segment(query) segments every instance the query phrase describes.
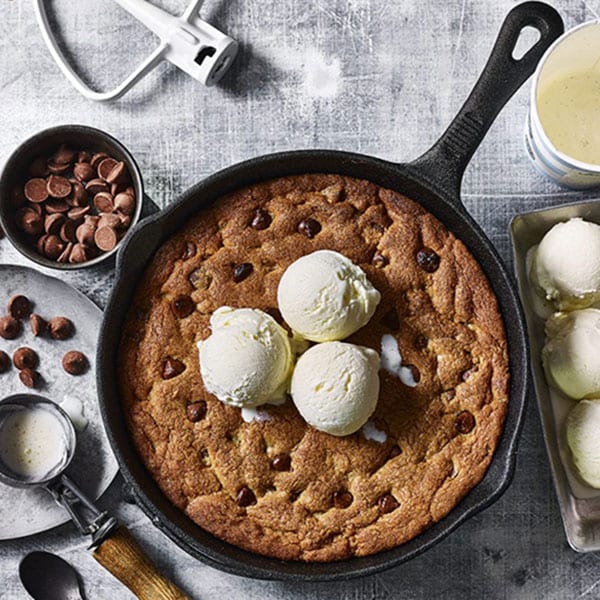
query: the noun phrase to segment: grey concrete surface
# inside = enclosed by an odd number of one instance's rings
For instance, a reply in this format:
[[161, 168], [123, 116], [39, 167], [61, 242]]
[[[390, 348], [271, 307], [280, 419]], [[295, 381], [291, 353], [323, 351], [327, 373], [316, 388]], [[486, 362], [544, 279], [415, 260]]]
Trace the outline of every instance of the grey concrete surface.
[[[466, 96], [481, 69], [504, 15], [515, 3], [510, 0], [226, 0], [207, 0], [201, 14], [241, 42], [241, 54], [220, 87], [207, 89], [172, 67], [162, 68], [121, 101], [106, 106], [85, 101], [68, 85], [47, 53], [36, 25], [31, 0], [0, 0], [0, 165], [23, 139], [46, 127], [61, 123], [84, 123], [105, 129], [123, 141], [136, 156], [144, 174], [147, 193], [160, 208], [166, 206], [191, 184], [220, 168], [254, 156], [279, 150], [315, 147], [351, 150], [399, 161], [416, 157], [436, 139]], [[321, 598], [345, 600], [458, 598], [517, 599], [600, 598], [600, 556], [575, 553], [567, 546], [551, 481], [534, 397], [528, 405], [515, 478], [507, 493], [490, 508], [468, 521], [442, 543], [411, 562], [381, 574], [357, 580], [330, 584], [294, 584], [252, 581], [221, 573], [194, 560], [160, 534], [140, 510], [124, 501], [118, 479], [101, 501], [127, 523], [162, 569], [194, 598], [292, 599]], [[463, 185], [464, 202], [510, 264], [508, 223], [517, 212], [577, 199], [584, 195], [560, 189], [534, 173], [525, 155], [521, 136], [529, 98], [527, 84], [502, 112], [468, 168]], [[48, 0], [56, 31], [85, 76], [102, 88], [116, 82], [141, 59], [155, 40], [110, 0]], [[0, 543], [0, 598], [18, 600], [28, 597], [18, 581], [17, 564], [24, 554], [37, 548], [57, 552], [79, 569], [89, 600], [127, 599], [133, 597], [96, 564], [72, 526], [68, 525], [27, 539]], [[103, 306], [112, 282], [112, 269], [108, 266], [63, 278]], [[600, 0], [555, 0], [568, 27], [599, 16]], [[0, 240], [0, 262], [27, 264], [5, 240]], [[183, 8], [184, 0], [171, 0], [160, 4], [174, 11]]]

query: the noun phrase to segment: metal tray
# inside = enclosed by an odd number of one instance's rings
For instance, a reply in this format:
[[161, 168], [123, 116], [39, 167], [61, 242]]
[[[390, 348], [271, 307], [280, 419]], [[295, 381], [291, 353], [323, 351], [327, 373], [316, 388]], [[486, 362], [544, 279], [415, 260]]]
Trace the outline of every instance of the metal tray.
[[530, 347], [530, 362], [546, 446], [564, 527], [569, 544], [576, 552], [587, 552], [600, 550], [600, 491], [590, 487], [580, 479], [572, 462], [565, 435], [565, 420], [569, 410], [576, 403], [547, 384], [541, 360], [541, 351], [545, 341], [544, 318], [552, 312], [548, 305], [536, 295], [528, 280], [528, 256], [531, 249], [539, 243], [546, 232], [556, 223], [577, 217], [600, 224], [600, 200], [592, 200], [543, 209], [519, 215], [512, 220], [510, 232], [518, 287], [524, 310]]

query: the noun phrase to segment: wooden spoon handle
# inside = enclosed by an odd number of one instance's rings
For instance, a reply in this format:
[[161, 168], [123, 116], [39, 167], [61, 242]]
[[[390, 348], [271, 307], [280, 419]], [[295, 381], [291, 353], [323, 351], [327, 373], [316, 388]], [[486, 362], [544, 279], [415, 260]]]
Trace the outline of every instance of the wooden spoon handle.
[[190, 598], [171, 582], [159, 573], [150, 560], [131, 535], [127, 528], [120, 525], [93, 553], [94, 558], [107, 570], [124, 584], [141, 600], [190, 600]]

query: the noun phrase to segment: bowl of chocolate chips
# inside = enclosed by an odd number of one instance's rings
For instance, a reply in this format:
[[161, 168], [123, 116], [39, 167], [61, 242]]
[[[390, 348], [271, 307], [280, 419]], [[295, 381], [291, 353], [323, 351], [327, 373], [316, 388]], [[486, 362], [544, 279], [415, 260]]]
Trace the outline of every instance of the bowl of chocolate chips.
[[83, 125], [63, 125], [42, 131], [20, 145], [9, 158], [0, 179], [0, 223], [8, 238], [23, 255], [43, 266], [56, 269], [69, 270], [92, 266], [114, 255], [127, 233], [140, 218], [143, 196], [143, 185], [139, 168], [129, 151], [117, 140], [103, 131]]

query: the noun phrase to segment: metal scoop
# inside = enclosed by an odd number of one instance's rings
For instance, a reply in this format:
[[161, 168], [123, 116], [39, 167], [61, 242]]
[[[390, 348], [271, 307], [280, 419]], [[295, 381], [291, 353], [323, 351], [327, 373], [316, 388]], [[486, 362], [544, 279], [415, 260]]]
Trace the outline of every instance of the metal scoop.
[[[70, 418], [57, 404], [41, 396], [26, 394], [12, 395], [0, 402], [0, 482], [13, 487], [24, 488], [43, 487], [67, 510], [78, 530], [91, 538], [90, 546], [94, 551], [93, 557], [140, 598], [146, 600], [179, 600], [189, 598], [159, 573], [125, 527], [119, 525], [115, 518], [97, 508], [65, 473], [75, 454], [76, 442], [76, 433]], [[46, 443], [34, 444], [38, 435], [48, 435]]]
[[102, 102], [116, 100], [122, 96], [163, 61], [169, 61], [205, 85], [212, 86], [222, 78], [236, 57], [238, 50], [238, 43], [203, 20], [197, 14], [204, 0], [192, 0], [181, 16], [174, 16], [144, 0], [114, 0], [160, 38], [160, 44], [124, 81], [111, 91], [99, 92], [92, 89], [76, 73], [63, 54], [53, 34], [44, 5], [45, 0], [34, 0], [36, 16], [45, 42], [51, 55], [63, 73], [76, 90], [88, 99]]

